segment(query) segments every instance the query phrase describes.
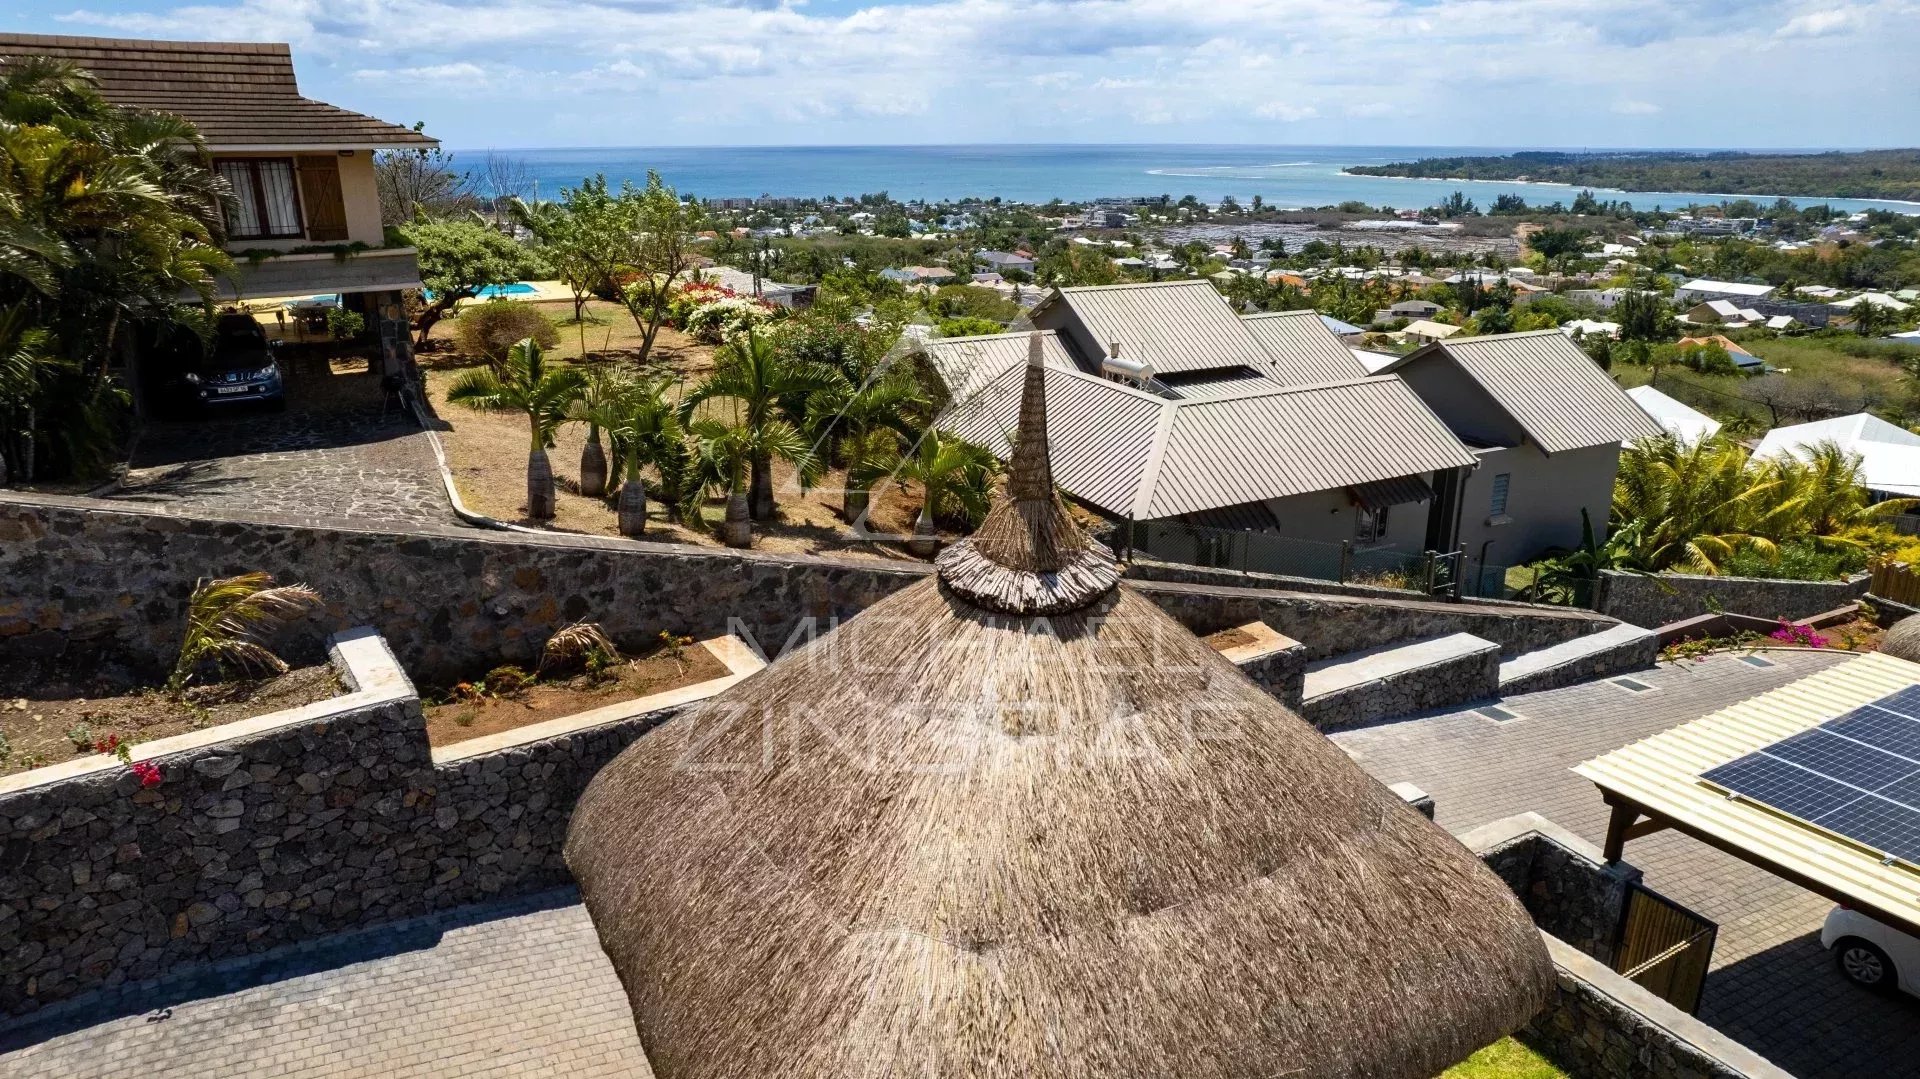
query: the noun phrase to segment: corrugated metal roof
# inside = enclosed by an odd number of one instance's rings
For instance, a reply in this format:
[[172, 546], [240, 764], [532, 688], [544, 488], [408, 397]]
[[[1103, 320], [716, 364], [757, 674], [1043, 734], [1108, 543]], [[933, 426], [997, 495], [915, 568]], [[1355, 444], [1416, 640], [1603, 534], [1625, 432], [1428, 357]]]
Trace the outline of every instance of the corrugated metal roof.
[[1580, 349], [1556, 328], [1534, 332], [1453, 339], [1423, 349], [1382, 370], [1392, 372], [1420, 358], [1439, 353], [1450, 358], [1501, 404], [1544, 451], [1550, 453], [1662, 436], [1663, 430]]
[[[920, 347], [935, 372], [947, 388], [952, 400], [963, 400], [1012, 367], [1025, 364], [1027, 358], [1029, 333], [1023, 332], [927, 340]], [[1055, 332], [1043, 331], [1043, 359], [1047, 366], [1075, 371], [1076, 365]]]
[[1042, 304], [1061, 303], [1081, 322], [1102, 348], [1118, 341], [1122, 357], [1152, 364], [1156, 374], [1238, 367], [1264, 369], [1270, 357], [1212, 285], [1202, 279], [1170, 282], [1060, 288]]
[[1157, 380], [1171, 395], [1180, 400], [1214, 400], [1272, 391], [1278, 384], [1264, 374], [1245, 368], [1229, 370], [1184, 373]]
[[1819, 829], [1753, 803], [1734, 799], [1699, 780], [1698, 775], [1920, 681], [1920, 665], [1872, 652], [1700, 719], [1578, 765], [1574, 771], [1603, 789], [1686, 831], [1714, 840], [1761, 865], [1804, 878], [1914, 925], [1920, 925], [1920, 873], [1897, 864], [1882, 865], [1880, 856]]
[[1368, 373], [1316, 312], [1305, 310], [1252, 315], [1242, 319], [1243, 323], [1271, 358], [1273, 376], [1285, 385], [1302, 385], [1364, 377]]
[[299, 96], [289, 45], [279, 43], [185, 42], [0, 33], [0, 57], [42, 56], [71, 62], [94, 74], [104, 98], [117, 105], [171, 113], [193, 122], [211, 149], [258, 147], [392, 147], [436, 145], [437, 140], [408, 128]]
[[[1055, 481], [1079, 499], [1117, 516], [1149, 520], [1385, 480], [1472, 465], [1475, 459], [1400, 379], [1387, 377], [1291, 388], [1210, 401], [1167, 400], [1077, 371], [1049, 370], [1048, 381], [1050, 435]], [[1021, 378], [1010, 368], [944, 416], [940, 425], [1006, 456], [1019, 402]]]
[[1352, 496], [1357, 503], [1375, 511], [1397, 505], [1430, 501], [1434, 496], [1433, 487], [1424, 479], [1413, 475], [1355, 485], [1351, 489]]

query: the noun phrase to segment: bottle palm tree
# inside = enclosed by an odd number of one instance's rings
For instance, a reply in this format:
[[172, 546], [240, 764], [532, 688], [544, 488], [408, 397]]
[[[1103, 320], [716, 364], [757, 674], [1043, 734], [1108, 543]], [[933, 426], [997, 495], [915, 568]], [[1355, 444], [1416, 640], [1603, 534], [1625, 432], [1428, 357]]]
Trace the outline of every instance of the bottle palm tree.
[[751, 517], [748, 501], [749, 474], [754, 461], [778, 456], [792, 460], [805, 455], [805, 441], [795, 428], [783, 420], [771, 420], [757, 428], [742, 422], [731, 423], [705, 418], [690, 425], [702, 488], [719, 487], [727, 496], [725, 516], [720, 534], [725, 545], [741, 548], [751, 546]]
[[601, 441], [602, 428], [611, 429], [618, 420], [618, 398], [630, 388], [630, 380], [617, 371], [601, 368], [588, 373], [582, 382], [578, 397], [568, 405], [568, 419], [573, 422], [586, 423], [588, 430], [580, 461], [579, 476], [580, 493], [589, 497], [603, 497], [608, 490], [609, 461]]
[[[804, 417], [807, 400], [816, 392], [830, 387], [838, 374], [824, 365], [787, 356], [771, 340], [749, 331], [728, 343], [713, 373], [687, 396], [681, 407], [682, 422], [690, 422], [699, 406], [709, 400], [730, 399], [735, 403], [735, 422], [756, 433], [774, 423], [786, 423], [791, 431], [794, 420]], [[768, 520], [776, 510], [771, 467], [775, 454], [801, 466], [804, 480], [813, 475], [819, 465], [807, 455], [804, 439], [795, 443], [799, 447], [792, 455], [776, 454], [772, 447], [789, 443], [757, 434], [753, 440], [757, 449], [749, 464], [749, 512], [754, 520]]]
[[910, 455], [901, 461], [897, 475], [902, 481], [918, 483], [924, 496], [909, 549], [915, 554], [927, 558], [937, 550], [936, 520], [947, 520], [969, 527], [978, 523], [991, 503], [992, 478], [1000, 468], [997, 459], [983, 447], [935, 429], [928, 431]]
[[627, 382], [613, 402], [608, 428], [616, 459], [624, 476], [617, 502], [619, 532], [626, 536], [644, 535], [647, 508], [645, 485], [640, 473], [650, 463], [660, 470], [671, 516], [677, 516], [681, 499], [678, 481], [686, 436], [675, 408], [666, 396], [673, 379], [664, 376]]
[[528, 416], [530, 441], [527, 475], [527, 517], [542, 521], [555, 515], [554, 479], [547, 451], [553, 444], [553, 434], [567, 418], [570, 405], [580, 394], [584, 379], [578, 370], [570, 367], [550, 368], [544, 363], [543, 350], [529, 337], [512, 346], [504, 363], [498, 369], [480, 368], [465, 374], [448, 389], [448, 402], [483, 411], [517, 412]]

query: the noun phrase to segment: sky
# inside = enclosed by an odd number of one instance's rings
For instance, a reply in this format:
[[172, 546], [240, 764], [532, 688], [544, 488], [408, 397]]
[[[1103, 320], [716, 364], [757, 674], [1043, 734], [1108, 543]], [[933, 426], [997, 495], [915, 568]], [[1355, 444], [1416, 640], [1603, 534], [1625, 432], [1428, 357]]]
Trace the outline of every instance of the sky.
[[7, 0], [0, 28], [16, 32], [291, 42], [303, 94], [399, 123], [426, 122], [428, 132], [455, 147], [1034, 143], [1193, 143], [1591, 147], [1856, 147], [1920, 145], [1919, 0], [1002, 0]]

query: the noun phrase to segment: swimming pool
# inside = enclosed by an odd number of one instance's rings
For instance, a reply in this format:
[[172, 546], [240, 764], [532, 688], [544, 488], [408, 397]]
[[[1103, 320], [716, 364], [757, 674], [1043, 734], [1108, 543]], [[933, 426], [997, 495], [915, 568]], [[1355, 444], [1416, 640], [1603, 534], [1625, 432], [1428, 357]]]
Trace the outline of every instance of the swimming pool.
[[[517, 282], [508, 284], [490, 285], [480, 290], [476, 295], [477, 299], [492, 299], [536, 294], [539, 290], [531, 284]], [[425, 290], [424, 296], [429, 303], [435, 298], [432, 290]]]

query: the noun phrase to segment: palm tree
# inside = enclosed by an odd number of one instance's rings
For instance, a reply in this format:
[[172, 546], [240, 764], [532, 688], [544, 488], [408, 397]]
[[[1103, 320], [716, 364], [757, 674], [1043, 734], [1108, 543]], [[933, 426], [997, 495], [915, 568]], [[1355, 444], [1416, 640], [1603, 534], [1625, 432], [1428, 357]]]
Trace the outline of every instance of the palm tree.
[[644, 535], [646, 516], [646, 490], [640, 471], [646, 464], [653, 464], [661, 473], [670, 517], [678, 517], [682, 498], [679, 482], [686, 435], [673, 404], [665, 397], [673, 380], [665, 375], [653, 378], [628, 382], [616, 398], [608, 428], [616, 458], [624, 477], [618, 499], [618, 524], [621, 535], [636, 536]]
[[618, 402], [632, 382], [618, 371], [605, 368], [597, 368], [586, 375], [581, 385], [579, 395], [568, 407], [568, 419], [573, 422], [586, 423], [588, 430], [580, 461], [579, 478], [580, 493], [589, 497], [601, 497], [607, 492], [609, 461], [601, 441], [601, 429], [614, 427], [618, 417]]
[[547, 368], [540, 346], [529, 337], [513, 345], [500, 369], [480, 368], [465, 374], [448, 389], [448, 402], [484, 411], [518, 412], [528, 416], [530, 441], [527, 475], [527, 515], [534, 520], [551, 519], [555, 513], [554, 478], [546, 450], [552, 447], [555, 430], [567, 419], [570, 405], [580, 394], [584, 380], [579, 370], [569, 367]]
[[261, 571], [220, 579], [201, 579], [189, 601], [187, 622], [176, 663], [166, 684], [169, 694], [179, 695], [204, 661], [212, 660], [223, 668], [247, 672], [285, 673], [288, 665], [257, 639], [259, 635], [322, 605], [319, 594], [304, 584], [274, 586], [272, 577]]
[[1861, 458], [1830, 441], [1811, 446], [1803, 456], [1786, 456], [1765, 462], [1764, 473], [1778, 488], [1783, 518], [1783, 538], [1804, 536], [1818, 548], [1870, 551], [1883, 540], [1888, 517], [1907, 512], [1917, 501], [1913, 499], [1889, 499], [1874, 504], [1861, 480]]
[[1886, 327], [1891, 317], [1891, 311], [1870, 300], [1862, 298], [1853, 305], [1852, 314], [1856, 332], [1863, 337], [1873, 336]]
[[900, 463], [898, 477], [902, 481], [918, 483], [924, 496], [909, 548], [917, 555], [928, 558], [937, 548], [935, 520], [947, 520], [969, 527], [979, 523], [990, 503], [992, 479], [1000, 464], [985, 448], [935, 429], [927, 432], [911, 454]]
[[[776, 347], [773, 341], [749, 331], [728, 343], [713, 373], [687, 396], [680, 409], [683, 422], [691, 421], [699, 405], [710, 400], [732, 399], [734, 422], [758, 433], [777, 421], [789, 424], [805, 415], [806, 402], [814, 393], [832, 386], [837, 373], [820, 363], [793, 358]], [[750, 462], [749, 511], [754, 520], [768, 520], [775, 511], [772, 471], [773, 447], [787, 442], [756, 434], [753, 441], [757, 448]], [[801, 466], [803, 481], [810, 479], [819, 464], [806, 453], [805, 441], [799, 441], [796, 453], [779, 455]]]
[[751, 517], [747, 499], [748, 475], [753, 461], [774, 456], [795, 459], [805, 454], [805, 443], [798, 431], [784, 420], [772, 420], [757, 428], [743, 423], [728, 423], [712, 419], [696, 420], [691, 426], [702, 487], [719, 487], [727, 496], [724, 522], [721, 529], [722, 541], [729, 546], [743, 548], [751, 545]]
[[1647, 439], [1623, 452], [1613, 498], [1613, 517], [1618, 524], [1635, 524], [1635, 545], [1622, 554], [1629, 565], [1652, 573], [1675, 568], [1697, 573], [1716, 574], [1731, 555], [1748, 547], [1770, 557], [1778, 551], [1773, 536], [1793, 510], [1778, 499], [1779, 481], [1750, 470], [1745, 448], [1720, 437], [1685, 444], [1671, 438]]

